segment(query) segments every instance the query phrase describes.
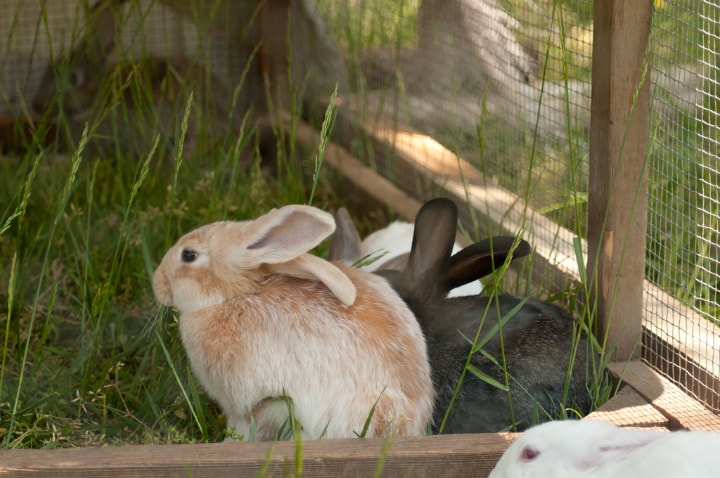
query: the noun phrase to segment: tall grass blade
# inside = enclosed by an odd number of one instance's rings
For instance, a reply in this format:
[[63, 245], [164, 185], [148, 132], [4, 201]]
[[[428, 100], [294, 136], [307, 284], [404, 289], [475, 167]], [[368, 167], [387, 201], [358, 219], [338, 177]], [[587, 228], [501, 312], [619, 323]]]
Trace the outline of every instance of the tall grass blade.
[[27, 329], [27, 336], [23, 349], [16, 392], [13, 400], [12, 413], [9, 423], [6, 438], [6, 447], [10, 444], [13, 436], [16, 416], [21, 400], [23, 386], [35, 321], [38, 313], [42, 288], [49, 266], [54, 237], [61, 221], [76, 180], [77, 173], [82, 159], [82, 155], [88, 140], [88, 130], [87, 125], [83, 131], [78, 149], [74, 152], [71, 162], [71, 170], [67, 178], [49, 233], [42, 263], [42, 271], [34, 298], [31, 314]]
[[383, 389], [371, 408], [367, 417], [364, 423], [362, 431], [360, 433], [354, 432], [357, 437], [361, 438], [365, 438], [368, 432], [373, 419], [377, 404], [385, 391], [385, 387]]
[[327, 107], [322, 125], [320, 136], [320, 142], [317, 153], [315, 157], [313, 176], [313, 180], [309, 197], [307, 204], [312, 204], [324, 160], [325, 152], [331, 131], [335, 122], [337, 111], [336, 101], [338, 93], [338, 86], [337, 83], [331, 96]]
[[161, 347], [167, 363], [169, 366], [181, 392], [183, 397], [189, 408], [196, 424], [204, 435], [206, 432], [204, 422], [200, 420], [193, 404], [178, 374], [171, 355], [164, 341], [157, 330], [155, 334]]

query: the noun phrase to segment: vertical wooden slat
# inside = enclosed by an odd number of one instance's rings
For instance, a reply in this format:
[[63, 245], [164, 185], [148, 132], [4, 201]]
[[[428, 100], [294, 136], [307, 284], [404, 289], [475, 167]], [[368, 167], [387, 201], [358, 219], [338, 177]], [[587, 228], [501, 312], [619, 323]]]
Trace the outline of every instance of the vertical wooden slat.
[[614, 348], [614, 360], [624, 360], [639, 357], [640, 348], [647, 203], [647, 177], [645, 161], [648, 142], [650, 101], [649, 75], [642, 72], [649, 61], [647, 50], [651, 21], [651, 2], [647, 0], [603, 0], [594, 3], [594, 44], [592, 70], [592, 93], [588, 214], [588, 272], [593, 281], [593, 298], [596, 302], [600, 332], [607, 334], [608, 345]]

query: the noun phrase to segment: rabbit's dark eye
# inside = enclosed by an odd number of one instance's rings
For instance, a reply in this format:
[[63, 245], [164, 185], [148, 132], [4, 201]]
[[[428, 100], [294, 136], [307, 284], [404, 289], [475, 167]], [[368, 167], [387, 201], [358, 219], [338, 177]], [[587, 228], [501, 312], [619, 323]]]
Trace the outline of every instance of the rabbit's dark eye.
[[199, 254], [195, 251], [190, 249], [183, 249], [182, 253], [181, 254], [181, 260], [186, 263], [190, 263], [194, 262], [197, 258]]

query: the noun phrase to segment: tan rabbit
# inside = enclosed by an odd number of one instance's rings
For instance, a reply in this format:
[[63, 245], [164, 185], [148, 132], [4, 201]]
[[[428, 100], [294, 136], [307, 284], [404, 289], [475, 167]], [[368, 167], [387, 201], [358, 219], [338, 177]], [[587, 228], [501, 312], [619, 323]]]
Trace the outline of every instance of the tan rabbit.
[[155, 135], [159, 132], [163, 146], [176, 146], [179, 140], [181, 124], [190, 92], [193, 92], [193, 108], [189, 121], [184, 147], [187, 152], [201, 145], [207, 151], [220, 137], [236, 130], [250, 107], [248, 94], [240, 94], [232, 110], [234, 86], [220, 80], [207, 68], [184, 57], [163, 58], [154, 56], [147, 56], [119, 63], [113, 63], [109, 60], [120, 47], [116, 39], [123, 0], [100, 0], [87, 15], [85, 33], [70, 53], [47, 67], [33, 101], [33, 107], [39, 114], [51, 109], [64, 112], [72, 142], [76, 144], [86, 123], [99, 122], [91, 145], [93, 150], [108, 153], [118, 150], [139, 154], [147, 152]]
[[383, 278], [339, 263], [334, 264], [307, 253], [336, 229], [332, 215], [310, 206], [292, 205], [273, 210], [253, 221], [212, 223], [184, 235], [167, 253], [153, 275], [153, 290], [160, 303], [180, 310], [180, 335], [196, 376], [212, 398], [220, 404], [229, 426], [247, 439], [254, 421], [256, 439], [272, 439], [288, 417], [288, 405], [277, 397], [289, 396], [304, 439], [353, 437], [362, 431], [366, 420], [375, 406], [366, 436], [404, 435], [409, 436], [423, 435], [431, 418], [434, 396], [424, 338], [415, 317]]

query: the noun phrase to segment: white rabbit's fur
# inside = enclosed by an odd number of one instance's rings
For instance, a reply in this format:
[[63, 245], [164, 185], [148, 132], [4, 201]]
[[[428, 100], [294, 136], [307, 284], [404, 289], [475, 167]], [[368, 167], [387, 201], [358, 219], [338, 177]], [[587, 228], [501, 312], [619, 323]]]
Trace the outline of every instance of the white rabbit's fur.
[[[398, 259], [402, 256], [406, 257], [411, 250], [414, 231], [414, 224], [402, 221], [394, 221], [384, 228], [373, 232], [364, 239], [360, 246], [361, 256], [370, 260], [360, 268], [373, 272], [381, 269], [394, 259]], [[449, 291], [448, 297], [467, 296], [478, 295], [482, 290], [482, 285], [480, 281], [474, 281]], [[463, 248], [455, 242], [452, 252], [454, 254]], [[372, 259], [378, 257], [373, 261]]]
[[718, 476], [720, 472], [720, 433], [679, 431], [670, 433], [661, 431], [629, 429], [620, 428], [608, 423], [593, 420], [546, 422], [526, 431], [511, 444], [490, 474], [490, 478], [538, 478], [542, 477], [607, 478], [629, 477], [636, 478], [709, 478]]
[[[288, 404], [278, 397], [289, 396], [304, 439], [352, 437], [361, 431], [375, 403], [375, 411], [367, 436], [424, 434], [431, 417], [434, 396], [423, 335], [412, 313], [383, 278], [339, 263], [335, 265], [306, 253], [334, 230], [333, 216], [308, 206], [288, 206], [272, 211], [254, 221], [213, 223], [186, 234], [170, 249], [153, 275], [153, 289], [159, 301], [180, 311], [180, 333], [194, 372], [210, 396], [218, 402], [227, 418], [228, 427], [247, 438], [251, 430], [251, 418], [255, 423], [257, 440], [271, 439], [288, 417]], [[197, 256], [186, 261], [188, 252]]]
[[414, 225], [410, 223], [402, 221], [394, 221], [384, 228], [375, 231], [365, 237], [361, 244], [361, 257], [366, 257], [371, 258], [378, 257], [378, 259], [362, 266], [363, 269], [370, 271], [375, 271], [379, 269], [390, 260], [402, 255], [410, 252], [414, 230]]

